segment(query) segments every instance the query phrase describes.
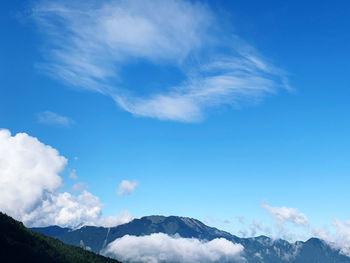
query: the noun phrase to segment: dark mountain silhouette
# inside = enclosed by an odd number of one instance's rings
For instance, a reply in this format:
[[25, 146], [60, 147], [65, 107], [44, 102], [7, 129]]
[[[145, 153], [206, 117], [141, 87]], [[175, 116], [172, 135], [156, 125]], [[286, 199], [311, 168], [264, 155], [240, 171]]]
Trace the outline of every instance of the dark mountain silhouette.
[[75, 246], [68, 245], [54, 238], [45, 236], [45, 235], [28, 230], [22, 223], [0, 212], [0, 262], [5, 263], [15, 263], [19, 262], [30, 263], [105, 263], [118, 263], [118, 261], [98, 255]]
[[[171, 216], [167, 217], [163, 216], [147, 216], [139, 219], [135, 219], [129, 223], [109, 228], [89, 226], [85, 226], [79, 229], [66, 232], [59, 236], [59, 239], [68, 244], [90, 249], [98, 254], [103, 249], [111, 242], [127, 234], [137, 236], [142, 236], [154, 233], [164, 233], [170, 235], [178, 235], [185, 238], [197, 238], [203, 240], [211, 240], [217, 238], [225, 238], [235, 243], [241, 243], [244, 247], [243, 255], [246, 259], [248, 263], [283, 263], [287, 262], [292, 263], [350, 263], [350, 258], [340, 253], [339, 249], [332, 248], [328, 243], [316, 238], [312, 238], [304, 242], [299, 241], [294, 243], [291, 243], [281, 239], [275, 240], [265, 236], [249, 238], [240, 238], [227, 232], [210, 227], [195, 219], [184, 217]], [[43, 227], [40, 232], [47, 231]]]

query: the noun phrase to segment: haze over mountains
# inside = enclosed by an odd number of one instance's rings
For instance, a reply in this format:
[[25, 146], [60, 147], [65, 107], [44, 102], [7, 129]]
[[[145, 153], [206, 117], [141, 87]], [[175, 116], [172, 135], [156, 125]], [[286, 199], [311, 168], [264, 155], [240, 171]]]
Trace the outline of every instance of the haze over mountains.
[[[180, 243], [189, 242], [193, 245], [218, 257], [220, 262], [232, 262], [239, 261], [256, 263], [260, 262], [269, 263], [281, 263], [285, 262], [298, 263], [350, 263], [350, 258], [342, 254], [340, 250], [317, 238], [311, 238], [305, 242], [299, 241], [291, 243], [281, 239], [274, 240], [265, 236], [261, 236], [250, 238], [242, 238], [206, 225], [196, 219], [173, 216], [148, 216], [136, 219], [128, 223], [111, 228], [87, 226], [72, 231], [55, 226], [33, 229], [44, 234], [57, 237], [65, 243], [85, 248], [94, 252], [110, 256], [123, 261], [137, 262], [136, 258], [141, 262], [194, 262], [198, 260], [204, 262], [217, 262], [208, 258], [201, 258], [197, 250], [189, 250], [182, 253], [192, 253], [190, 261], [177, 250], [181, 248]], [[164, 254], [163, 260], [155, 255]], [[128, 251], [134, 258], [127, 258]], [[156, 257], [153, 261], [149, 260], [152, 256]], [[122, 247], [124, 254], [120, 254]]]

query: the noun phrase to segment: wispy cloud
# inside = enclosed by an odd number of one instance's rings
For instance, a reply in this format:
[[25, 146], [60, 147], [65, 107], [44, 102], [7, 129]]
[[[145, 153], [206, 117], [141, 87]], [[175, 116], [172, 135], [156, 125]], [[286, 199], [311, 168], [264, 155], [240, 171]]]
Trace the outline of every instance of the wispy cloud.
[[[40, 65], [41, 69], [69, 85], [102, 93], [113, 98], [120, 107], [137, 116], [151, 117], [166, 120], [190, 122], [202, 120], [206, 109], [224, 104], [239, 106], [245, 103], [256, 103], [264, 97], [275, 93], [280, 88], [289, 88], [286, 73], [269, 63], [251, 46], [230, 32], [218, 29], [219, 19], [207, 5], [179, 0], [162, 1], [158, 0], [144, 1], [139, 0], [102, 2], [98, 1], [41, 1], [33, 10], [33, 16], [46, 38], [46, 62]], [[156, 66], [170, 66], [183, 72], [185, 77], [179, 80], [178, 84], [165, 86], [159, 92], [150, 91], [145, 95], [138, 95], [138, 87], [126, 90], [128, 79], [123, 79], [119, 72], [131, 63], [137, 63], [141, 60], [147, 61]]]
[[116, 192], [117, 192], [118, 195], [129, 195], [133, 193], [136, 189], [138, 187], [138, 183], [135, 181], [133, 181], [123, 180], [119, 185]]
[[51, 125], [55, 125], [60, 126], [67, 127], [71, 126], [74, 122], [73, 120], [68, 117], [63, 116], [51, 111], [45, 111], [37, 114], [38, 122], [41, 123]]

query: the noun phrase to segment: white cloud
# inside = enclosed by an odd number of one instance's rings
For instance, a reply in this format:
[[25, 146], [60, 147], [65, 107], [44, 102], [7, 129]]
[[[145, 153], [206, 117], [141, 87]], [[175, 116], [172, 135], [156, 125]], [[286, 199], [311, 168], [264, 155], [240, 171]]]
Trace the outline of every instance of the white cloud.
[[123, 262], [139, 262], [146, 263], [175, 262], [189, 263], [226, 262], [230, 262], [243, 260], [240, 255], [244, 248], [241, 244], [235, 244], [223, 238], [215, 239], [211, 241], [203, 241], [193, 238], [183, 238], [176, 236], [171, 236], [161, 233], [158, 233], [145, 236], [132, 236], [126, 235], [110, 243], [102, 253], [108, 256], [113, 257]]
[[333, 228], [334, 227], [336, 231], [332, 236], [330, 233], [321, 232], [321, 237], [322, 237], [327, 241], [328, 241], [330, 245], [341, 250], [341, 252], [349, 257], [350, 257], [350, 220], [344, 222], [338, 221], [340, 220], [335, 219], [332, 224]]
[[36, 208], [21, 216], [21, 220], [27, 225], [32, 226], [41, 226], [54, 225], [74, 227], [84, 224], [90, 224], [94, 225], [102, 217], [102, 204], [97, 197], [86, 191], [83, 191], [79, 196], [75, 196], [67, 192], [61, 193], [51, 193], [44, 197]]
[[[207, 5], [180, 0], [163, 1], [159, 0], [142, 1], [138, 0], [101, 2], [92, 0], [88, 1], [62, 1], [41, 1], [33, 10], [33, 17], [47, 40], [46, 56], [47, 61], [39, 66], [52, 76], [72, 86], [102, 93], [113, 98], [120, 107], [134, 115], [169, 120], [189, 122], [201, 120], [206, 109], [224, 104], [237, 106], [245, 102], [257, 102], [267, 95], [275, 93], [278, 88], [288, 88], [288, 82], [285, 73], [266, 61], [248, 44], [223, 29], [219, 30], [219, 20]], [[126, 91], [127, 81], [119, 73], [127, 65], [136, 64], [142, 59], [158, 67], [170, 66], [184, 73], [184, 78], [175, 85], [164, 86], [160, 92], [155, 93], [150, 91], [144, 95], [138, 95], [138, 87]]]
[[80, 195], [76, 196], [66, 192], [58, 192], [63, 183], [60, 174], [64, 169], [67, 161], [56, 149], [42, 143], [37, 139], [25, 133], [19, 133], [14, 136], [7, 130], [0, 130], [0, 210], [30, 226], [35, 226], [56, 225], [74, 227], [81, 224], [87, 224], [100, 225], [130, 221], [131, 215], [126, 213], [107, 218], [102, 216], [102, 209], [103, 205], [98, 198], [84, 189]]
[[35, 138], [30, 136], [25, 133], [19, 133], [12, 137], [8, 130], [0, 130], [0, 210], [18, 218], [32, 210], [42, 201], [41, 198], [49, 192], [56, 192], [62, 183], [62, 179], [58, 174], [63, 171], [67, 161], [63, 156], [60, 156], [57, 150], [40, 142]]
[[336, 219], [335, 219], [332, 224], [336, 229], [338, 233], [338, 238], [340, 241], [341, 239], [343, 243], [350, 243], [350, 220], [348, 221], [342, 222]]
[[136, 189], [138, 187], [138, 183], [136, 181], [132, 181], [124, 180], [119, 184], [117, 191], [117, 194], [120, 195], [129, 195], [133, 193]]
[[126, 210], [120, 212], [120, 213], [113, 216], [102, 216], [102, 211], [103, 205], [98, 198], [84, 189], [80, 195], [76, 196], [66, 192], [62, 193], [57, 193], [51, 194], [48, 198], [44, 199], [40, 206], [28, 213], [22, 216], [22, 220], [28, 225], [40, 226], [55, 225], [71, 227], [75, 228], [85, 225], [112, 227], [130, 222], [133, 218], [131, 214]]
[[246, 67], [240, 67], [220, 61], [216, 61], [206, 67], [198, 71], [198, 75], [187, 80], [183, 83], [176, 87], [171, 87], [168, 92], [152, 95], [146, 98], [128, 98], [118, 95], [112, 95], [116, 102], [124, 109], [136, 115], [153, 117], [164, 120], [173, 120], [187, 122], [193, 122], [203, 119], [203, 113], [206, 108], [217, 106], [223, 104], [227, 104], [238, 107], [242, 104], [247, 103], [254, 103], [259, 102], [263, 97], [276, 93], [278, 85], [272, 72], [275, 72], [272, 67], [265, 71], [260, 66], [252, 62], [252, 57], [246, 57], [240, 54], [241, 58], [231, 58], [232, 62], [238, 59], [239, 63], [244, 63]]
[[281, 226], [287, 222], [293, 223], [295, 225], [303, 226], [307, 226], [309, 223], [307, 216], [299, 211], [297, 208], [291, 208], [283, 206], [281, 207], [271, 207], [268, 203], [264, 202], [262, 206]]
[[330, 225], [325, 225], [321, 227], [316, 227], [314, 226], [310, 227], [311, 231], [311, 236], [324, 240], [329, 245], [335, 249], [339, 249], [341, 253], [349, 257], [350, 257], [350, 220], [344, 221], [344, 222], [334, 218]]
[[96, 223], [94, 224], [100, 226], [98, 225], [100, 225], [108, 227], [113, 227], [118, 225], [127, 223], [133, 220], [134, 218], [131, 213], [127, 210], [122, 210], [117, 214], [113, 216], [108, 216], [102, 217], [98, 220], [97, 224]]
[[[302, 240], [306, 240], [312, 237], [318, 238], [327, 242], [327, 244], [336, 249], [339, 249], [341, 253], [350, 257], [350, 220], [343, 222], [337, 219], [333, 220], [332, 224], [323, 225], [322, 227], [315, 226], [310, 223], [307, 216], [295, 208], [281, 207], [271, 207], [265, 201], [262, 205], [265, 210], [277, 221], [277, 233], [275, 233], [273, 238], [280, 238], [291, 241]], [[301, 232], [296, 230], [301, 230], [294, 228], [288, 228], [291, 227], [284, 224], [288, 222], [292, 223], [295, 226], [302, 226]], [[291, 255], [293, 257], [298, 250], [298, 246], [295, 246], [295, 251]], [[268, 231], [264, 230], [267, 235], [272, 234], [272, 231]], [[255, 229], [261, 230], [260, 226]]]
[[332, 247], [337, 250], [339, 249], [341, 253], [349, 257], [350, 257], [350, 220], [345, 221], [343, 222], [335, 218], [331, 224], [332, 225], [325, 225], [321, 227], [312, 227], [311, 232], [312, 236], [319, 238], [325, 241]]
[[74, 122], [73, 120], [67, 117], [63, 116], [60, 115], [54, 112], [48, 111], [43, 111], [45, 112], [38, 113], [37, 116], [38, 118], [38, 122], [46, 124], [53, 125], [63, 126], [67, 127], [73, 124]]
[[155, 0], [145, 2], [140, 0], [132, 1], [113, 1], [101, 3], [100, 1], [80, 1], [72, 2], [64, 1], [41, 1], [33, 10], [33, 16], [51, 40], [50, 64], [47, 69], [72, 85], [108, 93], [108, 86], [100, 82], [114, 76], [116, 71], [124, 62], [134, 58], [142, 58], [154, 61], [182, 61], [194, 48], [201, 46], [201, 37], [203, 29], [207, 27], [209, 16], [202, 5], [172, 0], [167, 2]]
[[319, 238], [323, 240], [331, 240], [330, 236], [330, 232], [328, 228], [328, 226], [323, 226], [322, 228], [318, 227], [312, 227], [311, 230], [311, 236]]

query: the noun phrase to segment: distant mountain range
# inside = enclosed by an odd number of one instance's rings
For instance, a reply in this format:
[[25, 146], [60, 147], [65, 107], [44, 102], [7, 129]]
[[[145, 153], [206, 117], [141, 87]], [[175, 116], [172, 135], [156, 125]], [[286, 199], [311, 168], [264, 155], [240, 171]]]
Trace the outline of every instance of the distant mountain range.
[[32, 230], [51, 236], [56, 237], [65, 243], [81, 247], [94, 252], [99, 253], [111, 242], [126, 235], [142, 236], [154, 233], [164, 233], [169, 235], [173, 235], [177, 234], [184, 238], [195, 238], [209, 241], [218, 238], [224, 238], [235, 243], [241, 244], [244, 248], [243, 257], [250, 263], [283, 263], [287, 262], [292, 263], [350, 263], [350, 258], [342, 254], [339, 249], [333, 248], [325, 241], [315, 238], [311, 238], [305, 242], [299, 241], [291, 243], [281, 239], [275, 240], [265, 236], [249, 238], [240, 238], [227, 232], [210, 227], [195, 219], [183, 217], [171, 216], [167, 217], [163, 216], [147, 216], [139, 219], [135, 219], [129, 223], [110, 228], [90, 226], [85, 226], [76, 230], [72, 230], [56, 226], [52, 226], [40, 228], [33, 228]]
[[[0, 212], [0, 262], [5, 263], [15, 263], [19, 262], [24, 263], [121, 263], [115, 260], [101, 256], [78, 247], [65, 244], [57, 239], [37, 233], [25, 228], [23, 224]], [[56, 226], [54, 229], [58, 229]]]

